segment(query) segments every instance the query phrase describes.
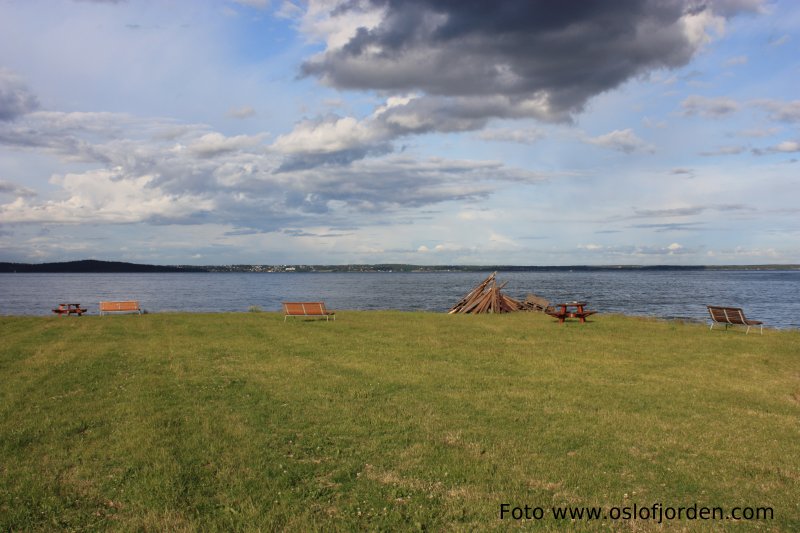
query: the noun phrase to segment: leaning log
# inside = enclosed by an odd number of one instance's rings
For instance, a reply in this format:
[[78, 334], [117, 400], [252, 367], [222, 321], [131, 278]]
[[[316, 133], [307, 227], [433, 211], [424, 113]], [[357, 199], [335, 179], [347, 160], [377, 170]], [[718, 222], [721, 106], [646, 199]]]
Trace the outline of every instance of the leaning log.
[[492, 313], [505, 313], [517, 311], [523, 309], [522, 303], [506, 295], [501, 292], [508, 282], [505, 282], [498, 286], [496, 279], [496, 272], [494, 272], [469, 292], [455, 305], [448, 311], [450, 314], [459, 313], [471, 314]]

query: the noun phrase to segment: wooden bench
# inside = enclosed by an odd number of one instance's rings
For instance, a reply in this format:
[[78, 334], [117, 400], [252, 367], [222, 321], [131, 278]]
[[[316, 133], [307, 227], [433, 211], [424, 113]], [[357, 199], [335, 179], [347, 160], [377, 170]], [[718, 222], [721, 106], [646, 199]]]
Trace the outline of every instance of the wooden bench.
[[746, 334], [748, 334], [751, 327], [757, 325], [760, 327], [760, 332], [763, 336], [763, 325], [762, 321], [750, 320], [746, 318], [741, 308], [716, 306], [707, 305], [711, 321], [710, 329], [713, 329], [714, 324], [724, 324], [726, 331], [729, 326], [740, 325], [747, 327]]
[[99, 304], [100, 315], [110, 312], [136, 312], [141, 315], [142, 313], [138, 301], [101, 301]]
[[325, 317], [327, 321], [331, 316], [335, 321], [335, 312], [329, 311], [326, 308], [324, 302], [282, 302], [285, 316], [284, 317], [284, 322], [288, 316], [319, 317]]

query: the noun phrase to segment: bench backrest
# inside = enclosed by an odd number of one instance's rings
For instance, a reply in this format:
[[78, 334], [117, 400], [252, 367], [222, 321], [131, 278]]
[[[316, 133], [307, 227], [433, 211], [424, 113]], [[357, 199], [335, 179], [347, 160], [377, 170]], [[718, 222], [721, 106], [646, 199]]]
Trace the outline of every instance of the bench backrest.
[[328, 313], [323, 302], [283, 302], [284, 312], [288, 315], [323, 315]]
[[716, 322], [734, 324], [746, 325], [746, 319], [741, 308], [711, 306], [707, 306], [712, 320]]
[[139, 311], [139, 306], [138, 301], [104, 301], [99, 303], [100, 311]]

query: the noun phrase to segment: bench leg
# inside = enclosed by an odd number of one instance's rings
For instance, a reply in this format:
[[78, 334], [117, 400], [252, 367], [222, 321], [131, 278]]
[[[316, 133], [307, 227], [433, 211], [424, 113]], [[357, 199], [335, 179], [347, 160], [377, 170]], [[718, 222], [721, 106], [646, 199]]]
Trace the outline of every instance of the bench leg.
[[[760, 334], [763, 335], [763, 324], [761, 325], [759, 325], [760, 330]], [[746, 334], [748, 334], [751, 327], [752, 326], [748, 325], [747, 328]]]

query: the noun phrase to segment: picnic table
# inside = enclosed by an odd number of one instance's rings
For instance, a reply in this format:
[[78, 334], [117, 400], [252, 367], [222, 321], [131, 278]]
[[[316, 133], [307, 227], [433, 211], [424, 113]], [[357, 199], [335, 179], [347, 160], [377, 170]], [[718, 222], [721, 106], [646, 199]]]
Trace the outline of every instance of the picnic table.
[[81, 316], [88, 311], [85, 308], [81, 308], [79, 303], [60, 303], [57, 308], [53, 309], [52, 311], [60, 316], [64, 315], [68, 316], [74, 314]]
[[[586, 322], [586, 317], [597, 312], [595, 311], [589, 311], [584, 308], [589, 304], [584, 301], [574, 301], [572, 302], [559, 303], [553, 304], [556, 309], [555, 309], [546, 313], [558, 319], [560, 324], [563, 324], [567, 318], [578, 318], [581, 324]], [[574, 312], [570, 310], [574, 308]]]

